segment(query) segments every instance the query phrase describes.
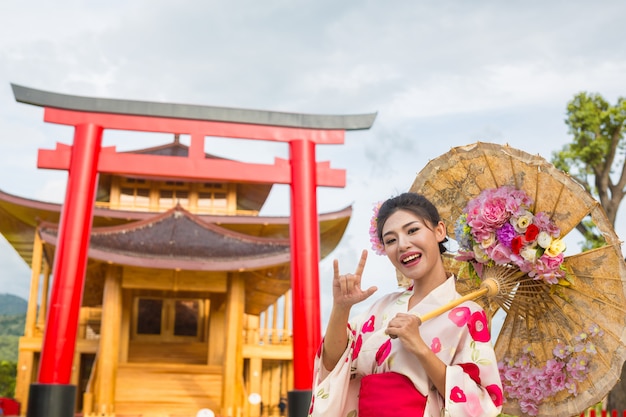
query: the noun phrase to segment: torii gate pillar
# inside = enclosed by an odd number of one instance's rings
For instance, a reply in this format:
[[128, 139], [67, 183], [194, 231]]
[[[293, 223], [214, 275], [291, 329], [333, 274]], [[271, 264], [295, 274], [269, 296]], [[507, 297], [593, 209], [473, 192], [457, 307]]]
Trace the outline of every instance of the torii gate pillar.
[[[293, 337], [294, 391], [289, 393], [289, 417], [307, 417], [310, 402], [314, 356], [321, 342], [319, 287], [319, 232], [316, 195], [316, 186], [345, 187], [345, 171], [330, 169], [329, 164], [315, 162], [315, 145], [320, 144], [343, 144], [345, 130], [370, 129], [376, 114], [341, 116], [311, 115], [133, 101], [89, 98], [56, 94], [12, 85], [16, 101], [45, 107], [44, 121], [75, 126], [73, 146], [57, 145], [57, 150], [39, 150], [38, 167], [69, 170], [69, 179], [59, 229], [59, 236], [54, 265], [54, 278], [45, 330], [37, 383], [30, 386], [27, 417], [73, 417], [76, 389], [70, 381], [88, 252], [98, 172], [122, 175], [141, 175], [188, 180], [219, 180], [291, 184], [291, 220], [290, 225], [293, 308]], [[101, 142], [104, 129], [189, 134], [191, 139], [188, 157], [168, 157], [153, 155], [119, 154], [113, 149], [101, 149]], [[233, 161], [208, 161], [204, 154], [204, 140], [208, 136], [289, 142], [291, 163], [277, 159], [274, 165], [247, 164]]]

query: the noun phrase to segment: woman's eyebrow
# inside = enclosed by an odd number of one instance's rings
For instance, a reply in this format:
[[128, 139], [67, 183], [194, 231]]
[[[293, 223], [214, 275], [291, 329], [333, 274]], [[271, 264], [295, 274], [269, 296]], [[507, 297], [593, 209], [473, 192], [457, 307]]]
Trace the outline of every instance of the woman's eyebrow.
[[[401, 226], [402, 228], [403, 229], [408, 227], [416, 223], [420, 224], [418, 225], [423, 225], [423, 223], [419, 220], [413, 220]], [[388, 231], [382, 235], [383, 237], [389, 234], [395, 233], [394, 232], [390, 230], [391, 231]]]

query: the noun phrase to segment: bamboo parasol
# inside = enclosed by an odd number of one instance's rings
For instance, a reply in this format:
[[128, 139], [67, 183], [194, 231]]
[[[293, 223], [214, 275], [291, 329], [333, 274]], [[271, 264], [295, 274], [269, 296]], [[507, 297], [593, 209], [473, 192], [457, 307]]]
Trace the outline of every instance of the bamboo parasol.
[[584, 219], [591, 219], [607, 244], [597, 249], [565, 257], [562, 264], [567, 277], [554, 284], [530, 277], [513, 265], [505, 265], [515, 283], [494, 294], [481, 288], [481, 281], [468, 273], [467, 263], [447, 257], [445, 262], [449, 270], [457, 274], [459, 293], [474, 294], [492, 317], [498, 309], [507, 314], [495, 344], [496, 355], [501, 363], [501, 374], [505, 390], [504, 412], [513, 415], [533, 415], [567, 417], [578, 415], [587, 408], [603, 399], [618, 380], [626, 355], [626, 267], [619, 240], [599, 203], [574, 180], [542, 158], [507, 146], [480, 142], [455, 148], [431, 161], [418, 174], [410, 190], [423, 194], [435, 204], [446, 224], [449, 237], [456, 239], [454, 225], [469, 201], [475, 198], [485, 190], [508, 186], [521, 190], [533, 200], [532, 213], [545, 212], [564, 237]]

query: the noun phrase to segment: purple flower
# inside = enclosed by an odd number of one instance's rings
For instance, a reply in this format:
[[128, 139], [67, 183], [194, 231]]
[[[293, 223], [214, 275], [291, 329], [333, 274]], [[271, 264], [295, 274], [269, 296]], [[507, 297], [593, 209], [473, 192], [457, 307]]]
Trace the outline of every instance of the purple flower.
[[512, 239], [516, 236], [516, 232], [513, 226], [508, 222], [501, 227], [496, 231], [496, 235], [499, 242], [506, 246], [506, 247], [511, 248], [511, 243]]

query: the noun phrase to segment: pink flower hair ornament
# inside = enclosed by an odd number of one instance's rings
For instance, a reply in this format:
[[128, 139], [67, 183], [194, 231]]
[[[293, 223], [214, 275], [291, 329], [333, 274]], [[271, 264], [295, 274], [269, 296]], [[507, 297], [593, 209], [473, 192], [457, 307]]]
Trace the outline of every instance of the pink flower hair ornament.
[[378, 237], [377, 227], [378, 215], [380, 208], [384, 201], [380, 201], [375, 203], [373, 209], [372, 208], [373, 213], [372, 217], [370, 221], [370, 227], [369, 232], [370, 236], [370, 240], [372, 248], [377, 255], [384, 255], [386, 254], [383, 243], [381, 241]]

